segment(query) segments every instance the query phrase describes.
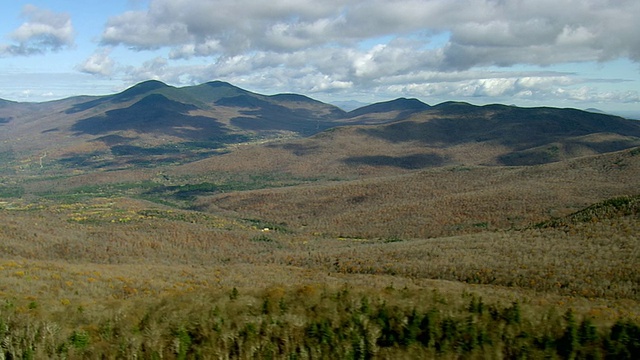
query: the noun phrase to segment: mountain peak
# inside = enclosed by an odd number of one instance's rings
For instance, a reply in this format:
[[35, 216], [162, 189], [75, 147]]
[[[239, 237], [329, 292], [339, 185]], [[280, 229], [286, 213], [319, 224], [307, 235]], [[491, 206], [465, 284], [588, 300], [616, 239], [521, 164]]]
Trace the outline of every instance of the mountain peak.
[[124, 91], [136, 90], [142, 92], [146, 92], [158, 89], [161, 88], [168, 87], [170, 86], [161, 81], [157, 80], [146, 80], [148, 81], [144, 81], [132, 86], [126, 90]]
[[608, 113], [604, 111], [597, 108], [588, 108], [583, 111], [585, 111], [595, 113], [603, 114], [607, 114]]
[[221, 87], [232, 88], [239, 89], [238, 87], [230, 83], [218, 80], [213, 80], [215, 81], [211, 81], [204, 84], [205, 85], [216, 88]]
[[383, 113], [395, 111], [400, 111], [404, 113], [413, 113], [429, 109], [431, 106], [415, 98], [398, 98], [396, 99], [384, 102], [380, 102], [359, 108], [348, 113], [348, 117], [353, 118], [361, 115], [373, 113]]
[[113, 100], [117, 102], [123, 102], [131, 100], [135, 97], [146, 93], [160, 89], [169, 87], [169, 85], [157, 80], [148, 80], [134, 85], [118, 94], [114, 96]]

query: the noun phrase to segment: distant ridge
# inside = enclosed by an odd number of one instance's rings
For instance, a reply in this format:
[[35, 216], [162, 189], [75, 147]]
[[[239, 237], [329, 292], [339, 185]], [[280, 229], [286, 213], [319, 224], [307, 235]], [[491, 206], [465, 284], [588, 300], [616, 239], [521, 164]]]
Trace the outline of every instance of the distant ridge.
[[232, 88], [242, 90], [242, 89], [238, 87], [227, 82], [218, 80], [214, 80], [214, 81], [207, 82], [198, 86], [207, 86], [215, 88], [220, 87], [228, 88]]
[[170, 86], [160, 81], [154, 80], [150, 80], [138, 84], [131, 87], [115, 95], [110, 99], [113, 101], [125, 101], [132, 100], [135, 96], [141, 95], [160, 89], [169, 87]]
[[2, 99], [0, 97], [0, 107], [3, 106], [5, 106], [11, 104], [15, 104], [16, 102], [8, 100]]
[[282, 93], [284, 94], [280, 94], [270, 95], [269, 98], [280, 101], [301, 102], [305, 102], [322, 103], [319, 101], [311, 98], [307, 96], [298, 94], [290, 93]]
[[608, 113], [604, 111], [596, 108], [588, 108], [586, 109], [585, 110], [585, 111], [590, 112], [603, 114], [607, 114]]
[[[0, 100], [0, 140], [7, 144], [5, 158], [41, 156], [46, 151], [50, 162], [58, 161], [62, 170], [69, 165], [111, 169], [134, 166], [159, 166], [163, 164], [180, 164], [230, 152], [234, 144], [273, 142], [273, 148], [295, 156], [292, 160], [312, 163], [330, 157], [342, 167], [410, 170], [453, 165], [499, 165], [518, 166], [535, 165], [626, 149], [640, 145], [640, 123], [616, 116], [581, 110], [546, 107], [523, 108], [499, 104], [479, 106], [463, 102], [449, 101], [432, 106], [414, 98], [401, 98], [367, 105], [348, 112], [334, 105], [321, 102], [305, 95], [290, 93], [267, 95], [252, 92], [223, 81], [213, 81], [193, 86], [175, 87], [156, 80], [149, 80], [132, 86], [119, 93], [102, 96], [81, 96], [42, 103], [17, 103]], [[284, 167], [283, 153], [277, 153], [275, 166]], [[267, 151], [251, 156], [264, 164]]]
[[354, 100], [349, 100], [345, 101], [334, 101], [330, 103], [342, 109], [347, 112], [370, 105], [370, 103], [366, 103]]
[[409, 99], [407, 98], [399, 98], [389, 101], [376, 103], [356, 109], [347, 113], [346, 118], [352, 118], [373, 113], [384, 113], [388, 112], [399, 111], [404, 114], [400, 117], [405, 117], [412, 113], [418, 112], [430, 109], [431, 107], [417, 99], [413, 98]]

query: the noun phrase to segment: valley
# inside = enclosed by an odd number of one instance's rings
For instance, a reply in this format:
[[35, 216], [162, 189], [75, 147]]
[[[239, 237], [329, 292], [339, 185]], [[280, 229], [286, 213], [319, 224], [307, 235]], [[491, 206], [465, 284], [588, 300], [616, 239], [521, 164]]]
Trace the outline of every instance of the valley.
[[453, 102], [429, 106], [415, 99], [398, 99], [349, 111], [296, 94], [260, 95], [218, 81], [181, 89], [150, 80], [118, 94], [101, 97], [78, 97], [47, 103], [0, 103], [0, 274], [0, 346], [6, 358], [258, 358], [632, 358], [640, 352], [640, 242], [640, 122], [572, 109], [482, 106]]

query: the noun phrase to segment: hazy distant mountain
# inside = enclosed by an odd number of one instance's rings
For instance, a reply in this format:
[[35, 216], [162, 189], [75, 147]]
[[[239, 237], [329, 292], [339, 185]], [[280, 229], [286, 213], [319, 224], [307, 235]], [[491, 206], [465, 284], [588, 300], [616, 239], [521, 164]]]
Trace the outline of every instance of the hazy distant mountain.
[[[297, 160], [311, 161], [311, 154], [319, 159], [330, 153], [343, 166], [395, 167], [413, 169], [451, 164], [526, 165], [557, 161], [578, 156], [614, 151], [640, 145], [640, 123], [615, 116], [573, 109], [541, 108], [521, 108], [503, 105], [476, 106], [459, 102], [447, 102], [432, 106], [415, 99], [402, 98], [363, 106], [349, 112], [299, 94], [262, 95], [219, 81], [181, 88], [170, 86], [158, 81], [146, 81], [119, 93], [105, 96], [83, 96], [43, 103], [17, 103], [0, 101], [1, 157], [8, 159], [32, 159], [47, 154], [47, 159], [63, 169], [70, 166], [112, 168], [183, 163], [229, 152], [231, 144], [287, 138], [304, 138], [291, 144], [283, 143], [270, 148], [291, 151]], [[267, 152], [254, 155], [251, 160], [287, 162], [284, 158], [263, 159]], [[343, 131], [314, 136], [332, 127], [348, 127]]]
[[337, 101], [331, 102], [331, 104], [336, 106], [347, 112], [350, 111], [369, 105], [369, 103], [366, 103], [354, 100], [348, 100], [346, 101]]
[[640, 120], [640, 112], [636, 111], [616, 111], [612, 113], [618, 116], [621, 116], [628, 119], [636, 120]]
[[623, 111], [625, 110], [619, 111], [606, 111], [595, 108], [587, 108], [589, 109], [585, 109], [585, 111], [606, 114], [613, 115], [623, 117], [627, 119], [634, 120], [640, 120], [640, 112], [636, 111]]

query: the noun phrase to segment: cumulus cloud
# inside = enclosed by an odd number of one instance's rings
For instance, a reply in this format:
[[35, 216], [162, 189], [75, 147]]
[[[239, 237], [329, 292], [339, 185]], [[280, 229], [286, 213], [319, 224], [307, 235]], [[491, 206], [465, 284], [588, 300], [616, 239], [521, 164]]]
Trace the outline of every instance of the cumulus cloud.
[[137, 49], [172, 48], [173, 56], [208, 56], [213, 54], [232, 55], [247, 51], [264, 51], [287, 52], [335, 44], [352, 45], [356, 42], [377, 37], [401, 34], [420, 34], [421, 41], [427, 43], [431, 34], [446, 32], [451, 34], [449, 43], [444, 46], [441, 67], [461, 69], [481, 65], [494, 65], [505, 66], [521, 63], [547, 65], [551, 63], [571, 61], [603, 60], [624, 56], [640, 62], [640, 41], [635, 34], [640, 33], [640, 22], [632, 15], [640, 13], [640, 2], [629, 0], [591, 0], [585, 1], [563, 0], [516, 1], [480, 0], [336, 0], [319, 2], [310, 0], [257, 2], [249, 0], [217, 1], [182, 0], [152, 0], [147, 11], [132, 11], [109, 19], [102, 36], [102, 43], [113, 45], [121, 44]]
[[69, 15], [64, 13], [57, 13], [31, 5], [25, 5], [21, 15], [28, 20], [10, 34], [10, 38], [16, 43], [12, 44], [4, 44], [0, 45], [0, 54], [7, 56], [10, 55], [27, 55], [38, 54], [50, 51], [56, 51], [73, 46], [74, 42], [74, 29]]
[[98, 51], [93, 54], [82, 63], [76, 66], [76, 69], [82, 72], [94, 75], [108, 76], [112, 74], [114, 70], [115, 61], [109, 56], [111, 51], [109, 48], [105, 48]]
[[168, 61], [160, 56], [146, 62], [144, 62], [141, 67], [130, 67], [125, 71], [133, 81], [140, 81], [152, 79], [174, 82], [180, 79], [174, 74], [177, 72], [182, 71], [175, 67], [171, 68], [168, 67]]
[[[590, 104], [599, 103], [635, 103], [640, 102], [640, 94], [636, 91], [606, 91], [586, 84], [591, 83], [593, 79], [584, 79], [578, 78], [569, 73], [543, 72], [506, 72], [465, 71], [448, 74], [444, 76], [438, 73], [423, 74], [420, 82], [399, 82], [387, 85], [386, 89], [391, 92], [415, 96], [420, 95], [425, 98], [468, 98], [494, 102], [548, 102], [559, 103], [566, 102]], [[618, 79], [608, 80], [598, 79], [598, 82], [604, 82], [617, 83]]]
[[[136, 49], [153, 49], [166, 46], [175, 47], [174, 54], [181, 54], [180, 50], [187, 46], [198, 48], [208, 44], [219, 44], [219, 50], [224, 53], [231, 54], [253, 49], [287, 49], [304, 47], [324, 42], [324, 37], [335, 28], [329, 25], [340, 11], [339, 1], [318, 2], [307, 0], [294, 1], [284, 0], [276, 0], [268, 2], [256, 2], [247, 0], [231, 1], [163, 0], [152, 0], [147, 11], [131, 11], [109, 19], [102, 35], [102, 43], [110, 45], [122, 44]], [[198, 53], [185, 53], [192, 55], [211, 55], [205, 51]]]
[[[640, 64], [640, 22], [636, 18], [640, 11], [640, 0], [524, 0], [520, 1], [486, 0], [284, 0], [257, 2], [250, 0], [150, 0], [145, 10], [124, 12], [107, 20], [100, 41], [103, 46], [122, 46], [139, 51], [165, 49], [165, 54], [137, 67], [126, 67], [126, 76], [133, 81], [152, 78], [183, 85], [221, 78], [255, 90], [276, 89], [306, 93], [327, 92], [406, 94], [410, 96], [539, 99], [543, 100], [564, 98], [579, 101], [639, 101], [637, 92], [601, 90], [587, 85], [595, 79], [582, 79], [571, 73], [548, 72], [543, 70], [525, 73], [513, 69], [523, 65], [539, 68], [559, 64], [627, 59]], [[108, 54], [97, 53], [84, 64], [83, 71], [105, 75], [102, 65], [109, 65]], [[179, 61], [198, 59], [200, 63]]]

